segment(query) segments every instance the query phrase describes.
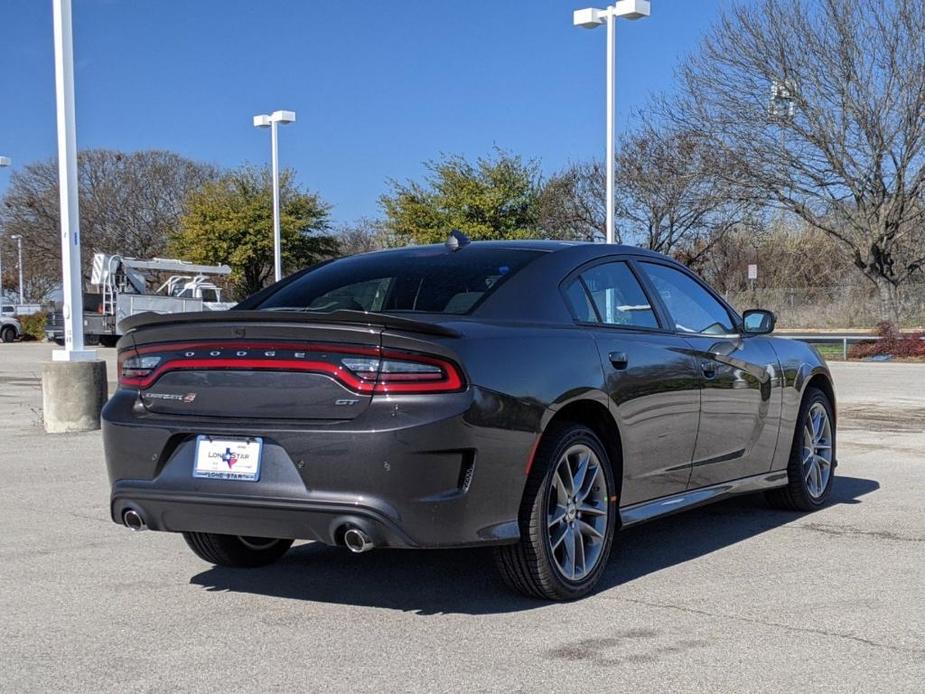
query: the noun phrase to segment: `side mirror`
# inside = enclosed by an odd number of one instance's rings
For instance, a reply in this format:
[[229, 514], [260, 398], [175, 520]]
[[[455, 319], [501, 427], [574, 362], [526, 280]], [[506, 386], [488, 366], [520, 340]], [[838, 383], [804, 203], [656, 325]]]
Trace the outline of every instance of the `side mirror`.
[[768, 310], [756, 309], [744, 311], [743, 318], [743, 328], [745, 333], [755, 335], [768, 334], [774, 331], [776, 323], [776, 317], [774, 313]]

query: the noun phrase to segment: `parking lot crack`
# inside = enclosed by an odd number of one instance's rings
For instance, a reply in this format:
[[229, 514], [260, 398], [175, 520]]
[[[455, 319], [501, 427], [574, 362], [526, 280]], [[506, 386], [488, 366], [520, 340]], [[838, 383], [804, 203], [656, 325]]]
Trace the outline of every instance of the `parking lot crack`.
[[868, 646], [886, 650], [896, 653], [908, 654], [920, 657], [925, 656], [925, 649], [892, 645], [883, 643], [857, 636], [815, 628], [795, 626], [761, 619], [738, 616], [667, 603], [659, 603], [624, 597], [623, 596], [611, 598], [649, 607], [661, 609], [668, 609], [707, 617], [727, 619], [738, 622], [785, 630], [792, 632], [818, 635], [848, 640]]

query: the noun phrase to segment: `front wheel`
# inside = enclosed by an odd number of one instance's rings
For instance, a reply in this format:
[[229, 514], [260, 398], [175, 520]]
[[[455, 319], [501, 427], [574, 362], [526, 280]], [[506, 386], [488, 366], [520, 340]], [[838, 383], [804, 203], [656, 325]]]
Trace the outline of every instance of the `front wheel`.
[[788, 467], [788, 485], [768, 492], [766, 497], [772, 506], [786, 510], [813, 511], [822, 506], [830, 495], [834, 479], [836, 430], [831, 402], [824, 392], [811, 386], [806, 392], [802, 403]]
[[15, 341], [16, 335], [16, 330], [11, 326], [4, 326], [0, 331], [0, 342], [7, 343], [11, 343]]
[[282, 557], [293, 543], [292, 539], [278, 539], [191, 532], [184, 532], [183, 536], [187, 544], [197, 556], [210, 563], [233, 568], [250, 568], [268, 565]]
[[499, 547], [496, 551], [496, 561], [502, 577], [511, 588], [526, 595], [551, 600], [573, 600], [589, 594], [599, 581], [609, 557], [617, 520], [616, 485], [612, 468], [607, 453], [596, 434], [585, 426], [570, 423], [558, 425], [546, 432], [537, 451], [520, 510], [521, 539], [517, 544]]

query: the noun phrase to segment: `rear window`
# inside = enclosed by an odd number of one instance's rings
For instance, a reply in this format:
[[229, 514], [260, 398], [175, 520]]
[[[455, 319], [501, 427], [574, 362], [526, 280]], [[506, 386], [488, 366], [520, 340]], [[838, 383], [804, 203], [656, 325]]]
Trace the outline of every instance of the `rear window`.
[[419, 312], [453, 314], [466, 314], [531, 261], [542, 255], [543, 251], [471, 246], [457, 251], [429, 248], [420, 248], [348, 257], [317, 267], [271, 295], [254, 308], [262, 309], [285, 308], [322, 311], [347, 310], [378, 312]]

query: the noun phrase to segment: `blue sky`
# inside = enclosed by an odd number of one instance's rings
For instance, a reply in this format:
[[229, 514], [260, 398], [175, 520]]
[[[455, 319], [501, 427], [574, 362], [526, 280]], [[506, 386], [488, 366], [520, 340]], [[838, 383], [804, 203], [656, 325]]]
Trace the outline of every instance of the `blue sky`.
[[[296, 110], [299, 122], [280, 131], [281, 162], [298, 170], [299, 180], [334, 205], [333, 217], [338, 223], [378, 214], [377, 197], [386, 190], [386, 179], [420, 177], [424, 162], [444, 152], [476, 157], [496, 145], [541, 162], [548, 173], [573, 161], [598, 156], [603, 150], [604, 30], [587, 31], [571, 27], [571, 10], [587, 5], [580, 0], [392, 0], [373, 2], [334, 0], [74, 0], [78, 146], [124, 149], [163, 148], [224, 166], [267, 161], [270, 136], [251, 126], [251, 115], [278, 109]], [[53, 155], [56, 150], [51, 0], [0, 0], [0, 153], [14, 158], [14, 166]], [[672, 89], [674, 65], [695, 47], [724, 4], [723, 0], [652, 0], [650, 19], [618, 23], [618, 128], [625, 129], [653, 92]], [[1, 170], [0, 193], [9, 182], [9, 170]]]

